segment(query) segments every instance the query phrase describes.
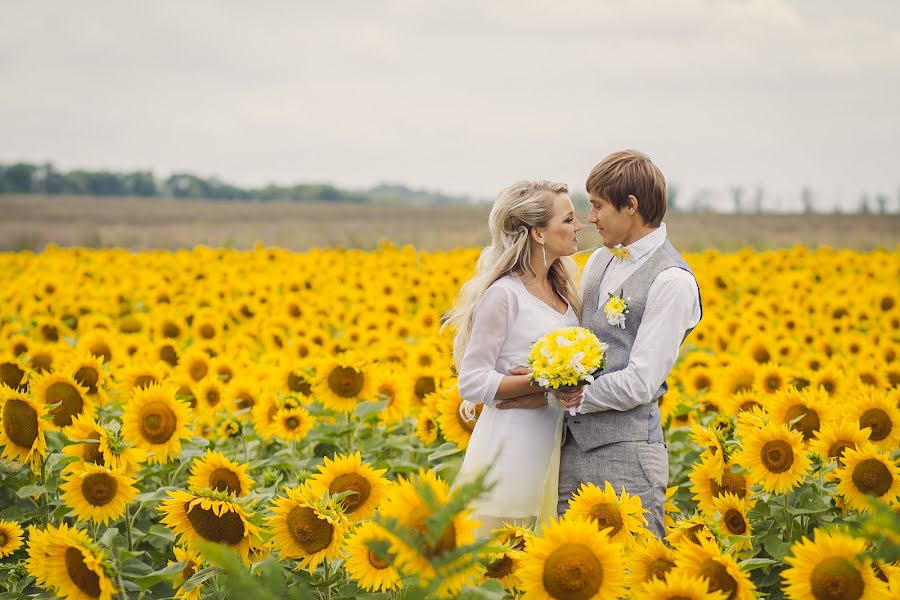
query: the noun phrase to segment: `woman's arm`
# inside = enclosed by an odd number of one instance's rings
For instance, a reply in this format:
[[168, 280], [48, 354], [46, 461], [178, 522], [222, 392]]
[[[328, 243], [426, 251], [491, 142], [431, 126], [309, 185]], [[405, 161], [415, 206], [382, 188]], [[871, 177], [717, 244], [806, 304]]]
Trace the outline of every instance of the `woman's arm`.
[[532, 385], [528, 375], [507, 375], [496, 371], [495, 366], [499, 352], [506, 338], [508, 327], [516, 318], [518, 311], [517, 301], [513, 293], [503, 286], [491, 286], [485, 293], [476, 309], [471, 335], [460, 365], [458, 383], [459, 391], [462, 398], [473, 403], [482, 403], [488, 406], [494, 406], [494, 400], [512, 398], [540, 391], [539, 387]]

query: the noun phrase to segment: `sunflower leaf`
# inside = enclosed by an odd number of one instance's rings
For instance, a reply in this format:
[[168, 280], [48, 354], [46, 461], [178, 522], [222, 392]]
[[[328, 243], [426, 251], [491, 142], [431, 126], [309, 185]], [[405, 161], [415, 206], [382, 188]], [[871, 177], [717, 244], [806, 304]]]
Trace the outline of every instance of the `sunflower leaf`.
[[17, 497], [22, 498], [36, 496], [40, 496], [47, 493], [48, 489], [42, 485], [28, 485], [20, 488], [17, 492]]

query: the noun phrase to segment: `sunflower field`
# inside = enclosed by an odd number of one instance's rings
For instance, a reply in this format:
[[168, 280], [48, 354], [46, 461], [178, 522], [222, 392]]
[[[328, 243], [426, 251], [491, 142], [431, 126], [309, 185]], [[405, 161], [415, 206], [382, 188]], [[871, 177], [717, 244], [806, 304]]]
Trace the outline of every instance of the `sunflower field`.
[[249, 252], [206, 248], [171, 252], [47, 248], [43, 253], [0, 253], [0, 598], [52, 598], [462, 598], [717, 600], [777, 599], [864, 600], [900, 597], [900, 249], [859, 252], [822, 248], [687, 254], [703, 293], [704, 319], [685, 343], [661, 403], [670, 458], [666, 540], [648, 534], [640, 498], [608, 486], [582, 485], [564, 517], [535, 531], [510, 524], [479, 540], [466, 506], [491, 483], [489, 475], [451, 489], [478, 412], [461, 411], [451, 363], [451, 335], [440, 333], [441, 319], [474, 267], [478, 249], [430, 252], [384, 245], [373, 251], [334, 249], [297, 253], [259, 246]]

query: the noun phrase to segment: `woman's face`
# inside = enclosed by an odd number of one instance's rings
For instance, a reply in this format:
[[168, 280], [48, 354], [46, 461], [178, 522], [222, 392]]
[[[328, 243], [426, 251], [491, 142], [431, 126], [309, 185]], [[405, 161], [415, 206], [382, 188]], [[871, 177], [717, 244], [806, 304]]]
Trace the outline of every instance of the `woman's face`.
[[549, 221], [546, 226], [537, 230], [542, 234], [548, 265], [558, 257], [573, 255], [577, 250], [577, 233], [583, 228], [575, 214], [572, 202], [568, 194], [560, 192], [553, 197]]

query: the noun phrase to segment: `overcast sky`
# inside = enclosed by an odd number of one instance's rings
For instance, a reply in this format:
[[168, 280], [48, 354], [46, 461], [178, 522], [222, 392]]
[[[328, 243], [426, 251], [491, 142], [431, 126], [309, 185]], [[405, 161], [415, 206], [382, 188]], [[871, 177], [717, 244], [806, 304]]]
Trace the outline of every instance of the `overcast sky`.
[[543, 2], [395, 1], [322, 2], [86, 1], [53, 2], [0, 0], [0, 162], [53, 160], [60, 168], [154, 169], [159, 176], [182, 169], [247, 185], [323, 181], [355, 189], [386, 181], [488, 197], [518, 178], [551, 178], [580, 190], [591, 167], [609, 152], [626, 147], [643, 149], [687, 195], [707, 188], [721, 194], [732, 185], [767, 186], [770, 207], [799, 206], [800, 186], [812, 185], [821, 204], [855, 207], [862, 192], [888, 194], [896, 211], [900, 185], [900, 0], [692, 0]]

